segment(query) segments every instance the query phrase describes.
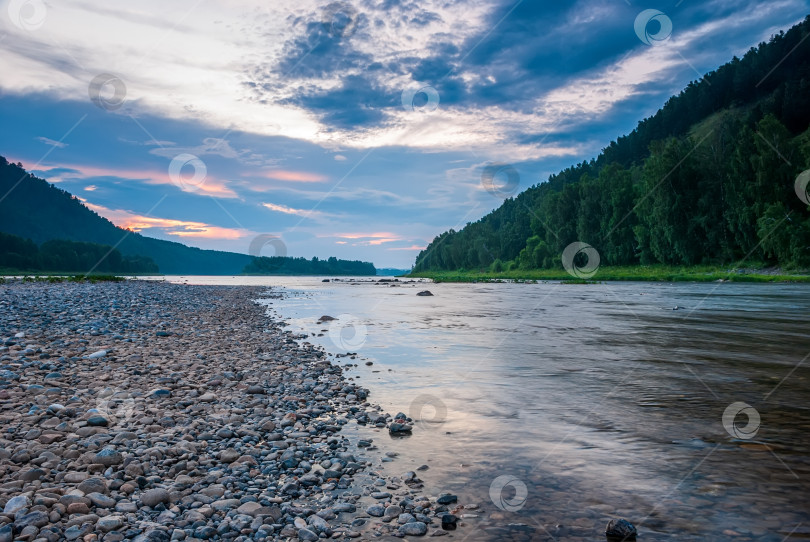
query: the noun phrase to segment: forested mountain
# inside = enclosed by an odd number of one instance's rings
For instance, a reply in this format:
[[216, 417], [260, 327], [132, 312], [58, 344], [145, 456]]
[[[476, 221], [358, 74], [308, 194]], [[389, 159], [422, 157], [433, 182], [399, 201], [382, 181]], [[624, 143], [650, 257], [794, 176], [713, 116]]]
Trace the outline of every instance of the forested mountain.
[[0, 196], [5, 196], [0, 203], [0, 231], [28, 238], [37, 244], [56, 239], [95, 243], [114, 246], [125, 256], [141, 256], [151, 258], [158, 266], [162, 274], [239, 274], [251, 260], [251, 256], [235, 253], [197, 249], [178, 243], [151, 238], [119, 228], [109, 221], [86, 207], [73, 195], [56, 187], [44, 180], [29, 174], [19, 165], [12, 164], [0, 155]]
[[133, 257], [123, 257], [119, 251], [111, 246], [92, 243], [61, 240], [46, 241], [39, 247], [29, 239], [0, 232], [0, 269], [17, 270], [25, 272], [42, 271], [84, 273], [118, 273], [133, 274], [158, 272], [158, 266], [149, 258], [137, 256]]
[[798, 174], [810, 166], [810, 38], [810, 16], [805, 21], [703, 77], [672, 98], [652, 117], [642, 120], [633, 132], [609, 144], [596, 159], [575, 165], [526, 190], [480, 220], [459, 230], [443, 233], [418, 255], [413, 271], [535, 269], [559, 266], [562, 252], [573, 241], [592, 244], [606, 265], [727, 263], [745, 259], [791, 267], [810, 267], [810, 212], [793, 187]]
[[292, 274], [375, 275], [376, 271], [372, 263], [339, 260], [332, 258], [325, 260], [297, 258], [256, 258], [243, 254], [194, 248], [178, 243], [150, 238], [118, 227], [88, 208], [76, 197], [44, 180], [29, 174], [18, 164], [12, 164], [0, 155], [0, 266], [23, 271], [89, 272], [94, 266], [96, 272], [186, 274], [217, 275], [258, 274]]

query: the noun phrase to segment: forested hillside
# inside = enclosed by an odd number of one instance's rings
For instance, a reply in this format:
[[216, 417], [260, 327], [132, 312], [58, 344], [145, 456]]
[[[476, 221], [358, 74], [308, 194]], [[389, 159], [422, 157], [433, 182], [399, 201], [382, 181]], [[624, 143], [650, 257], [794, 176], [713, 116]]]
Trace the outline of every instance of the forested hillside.
[[39, 247], [29, 239], [0, 232], [0, 269], [27, 272], [37, 272], [41, 271], [79, 273], [158, 273], [158, 267], [150, 258], [140, 257], [123, 257], [118, 250], [110, 246], [91, 243], [61, 240], [46, 241]]
[[25, 172], [21, 165], [12, 164], [0, 155], [0, 196], [5, 196], [0, 203], [0, 231], [24, 237], [38, 244], [57, 239], [114, 246], [126, 257], [146, 257], [153, 260], [163, 274], [239, 274], [251, 260], [250, 256], [236, 253], [198, 249], [178, 243], [151, 238], [116, 227], [113, 223], [84, 206], [75, 196]]
[[507, 201], [492, 213], [460, 230], [444, 232], [419, 254], [413, 271], [532, 269], [558, 267], [564, 248], [576, 240], [592, 245], [599, 253], [603, 265], [626, 265], [660, 263], [684, 265], [729, 263], [744, 259], [789, 267], [810, 267], [810, 212], [793, 188], [798, 174], [810, 167], [810, 38], [810, 16], [805, 21], [703, 77], [672, 98], [655, 115], [640, 122], [633, 132], [609, 144], [596, 159], [573, 166]]
[[194, 248], [178, 243], [151, 238], [119, 228], [87, 207], [73, 195], [25, 172], [21, 165], [10, 163], [0, 155], [0, 228], [0, 269], [24, 271], [99, 272], [220, 275], [255, 274], [296, 275], [313, 274], [348, 275], [376, 275], [376, 268], [369, 262], [339, 260], [333, 257], [324, 260], [286, 257], [258, 258], [243, 254]]
[[312, 259], [284, 257], [260, 257], [254, 259], [244, 270], [245, 274], [270, 275], [364, 275], [374, 276], [377, 272], [373, 264], [368, 262], [340, 260], [334, 257], [324, 260], [314, 257]]

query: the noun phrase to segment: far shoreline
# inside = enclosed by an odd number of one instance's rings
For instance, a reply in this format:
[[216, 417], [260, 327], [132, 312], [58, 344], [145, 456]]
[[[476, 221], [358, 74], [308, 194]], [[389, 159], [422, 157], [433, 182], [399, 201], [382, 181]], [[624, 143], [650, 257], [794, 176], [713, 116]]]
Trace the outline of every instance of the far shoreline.
[[758, 283], [810, 283], [810, 273], [803, 271], [790, 272], [777, 268], [722, 268], [718, 266], [657, 266], [644, 266], [600, 267], [594, 274], [581, 274], [577, 276], [562, 269], [513, 270], [500, 272], [467, 270], [449, 271], [426, 271], [407, 274], [405, 278], [427, 278], [437, 283], [444, 282], [467, 283], [483, 282], [494, 283], [507, 281], [512, 282], [561, 281], [568, 283], [596, 283], [608, 281], [643, 282], [735, 282]]

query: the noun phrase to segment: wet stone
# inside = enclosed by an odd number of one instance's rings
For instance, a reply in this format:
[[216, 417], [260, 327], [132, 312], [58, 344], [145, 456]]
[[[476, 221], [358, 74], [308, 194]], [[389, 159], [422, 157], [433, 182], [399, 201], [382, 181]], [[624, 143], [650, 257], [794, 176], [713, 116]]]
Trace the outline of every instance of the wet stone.
[[636, 540], [637, 534], [636, 528], [628, 521], [624, 519], [612, 519], [608, 524], [605, 531], [605, 535], [610, 542], [627, 541], [631, 541]]
[[404, 535], [413, 536], [424, 536], [427, 532], [427, 525], [422, 522], [413, 521], [415, 522], [404, 523], [406, 524], [399, 526], [399, 532]]

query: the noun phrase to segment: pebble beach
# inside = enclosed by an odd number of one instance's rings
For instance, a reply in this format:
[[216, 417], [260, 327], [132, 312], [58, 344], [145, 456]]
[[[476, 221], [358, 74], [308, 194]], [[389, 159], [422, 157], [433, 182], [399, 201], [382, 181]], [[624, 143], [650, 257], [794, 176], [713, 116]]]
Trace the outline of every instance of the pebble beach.
[[426, 469], [396, 470], [396, 449], [378, 447], [372, 438], [349, 440], [344, 427], [355, 423], [390, 443], [389, 432], [411, 432], [412, 421], [402, 414], [391, 416], [372, 403], [367, 390], [356, 383], [321, 350], [285, 329], [285, 323], [271, 319], [257, 300], [278, 297], [278, 293], [263, 287], [192, 286], [154, 281], [54, 283], [5, 280], [0, 291], [0, 542], [75, 540], [91, 541], [234, 540], [371, 540], [464, 535], [463, 508], [451, 494], [426, 495], [422, 490]]

